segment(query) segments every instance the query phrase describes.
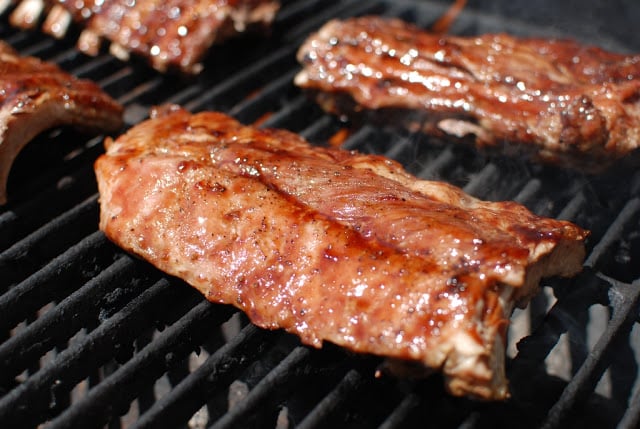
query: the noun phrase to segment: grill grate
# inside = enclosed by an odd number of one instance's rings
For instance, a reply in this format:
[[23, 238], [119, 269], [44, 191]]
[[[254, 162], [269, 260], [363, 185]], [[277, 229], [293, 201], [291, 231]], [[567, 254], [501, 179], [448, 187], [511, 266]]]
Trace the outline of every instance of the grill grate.
[[[443, 144], [429, 138], [366, 125], [350, 131], [344, 147], [392, 156], [418, 177], [448, 181], [485, 200], [514, 199], [541, 215], [571, 220], [592, 231], [584, 273], [571, 280], [550, 279], [528, 307], [514, 314], [508, 350], [508, 373], [514, 397], [504, 403], [481, 403], [445, 395], [439, 375], [423, 380], [399, 380], [372, 376], [381, 360], [370, 356], [354, 356], [329, 344], [320, 351], [304, 347], [291, 335], [257, 329], [231, 307], [210, 304], [188, 286], [123, 253], [97, 230], [97, 191], [91, 164], [102, 152], [102, 138], [90, 138], [69, 130], [53, 130], [28, 145], [16, 162], [9, 181], [11, 203], [0, 209], [0, 416], [2, 427], [193, 427], [236, 427], [309, 428], [313, 427], [400, 428], [429, 425], [445, 428], [523, 427], [637, 427], [640, 422], [640, 333], [639, 322], [640, 270], [640, 173], [622, 171], [612, 176], [592, 177]], [[290, 129], [321, 146], [346, 127], [307, 99], [290, 82], [298, 69], [294, 54], [303, 37], [330, 18], [369, 13], [398, 16], [428, 27], [448, 6], [436, 1], [316, 1], [287, 0], [269, 39], [233, 42], [215, 49], [200, 77], [184, 79], [159, 75], [135, 59], [125, 65], [104, 52], [94, 59], [78, 53], [71, 40], [57, 41], [35, 32], [17, 32], [0, 19], [0, 36], [24, 54], [51, 60], [75, 75], [93, 79], [126, 106], [125, 119], [130, 126], [146, 118], [150, 106], [174, 102], [193, 110], [223, 110], [243, 122]], [[595, 0], [590, 8], [565, 3], [513, 9], [518, 2], [471, 2], [451, 31], [460, 34], [506, 31], [515, 34], [568, 35], [615, 50], [640, 51], [640, 35], [625, 29], [625, 19], [639, 7], [624, 2], [616, 8]]]

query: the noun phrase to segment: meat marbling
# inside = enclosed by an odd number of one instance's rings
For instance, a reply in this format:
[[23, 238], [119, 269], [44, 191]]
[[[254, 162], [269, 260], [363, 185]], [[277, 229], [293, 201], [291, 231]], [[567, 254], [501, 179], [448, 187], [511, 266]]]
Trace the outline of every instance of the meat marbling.
[[94, 164], [100, 193], [100, 227], [110, 239], [129, 252], [141, 256], [165, 272], [183, 278], [212, 302], [231, 304], [243, 310], [254, 324], [269, 329], [281, 328], [298, 335], [305, 344], [320, 347], [325, 340], [356, 352], [369, 353], [442, 370], [451, 393], [489, 399], [503, 399], [509, 395], [504, 366], [505, 336], [513, 305], [526, 303], [544, 276], [572, 276], [581, 269], [587, 232], [569, 222], [539, 217], [515, 202], [483, 202], [446, 183], [417, 180], [394, 161], [379, 156], [309, 145], [303, 138], [289, 131], [248, 127], [217, 111], [192, 114], [177, 107], [164, 107], [120, 137], [106, 142], [106, 152]]
[[303, 69], [294, 79], [297, 85], [308, 90], [326, 111], [356, 119], [361, 116], [454, 140], [470, 140], [484, 148], [497, 148], [502, 151], [592, 172], [600, 172], [621, 159], [637, 158], [640, 141], [640, 56], [608, 52], [598, 47], [582, 45], [574, 41], [536, 38], [520, 38], [504, 34], [488, 34], [465, 37], [432, 33], [400, 20], [367, 16], [342, 20], [332, 19], [304, 42], [297, 53]]

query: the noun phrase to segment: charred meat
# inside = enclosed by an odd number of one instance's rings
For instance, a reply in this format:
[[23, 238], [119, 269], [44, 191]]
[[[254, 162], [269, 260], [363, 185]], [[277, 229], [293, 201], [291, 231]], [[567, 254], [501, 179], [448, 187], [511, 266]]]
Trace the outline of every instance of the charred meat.
[[513, 305], [526, 303], [544, 276], [572, 276], [581, 270], [587, 232], [569, 222], [539, 217], [514, 202], [483, 202], [448, 184], [415, 179], [390, 159], [333, 148], [313, 147], [299, 136], [288, 131], [248, 127], [221, 113], [211, 112], [192, 114], [178, 108], [163, 108], [119, 138], [106, 141], [107, 152], [95, 164], [100, 196], [100, 227], [110, 239], [129, 252], [141, 256], [165, 272], [183, 278], [212, 302], [232, 304], [243, 310], [255, 325], [270, 329], [281, 328], [298, 335], [305, 344], [320, 347], [325, 340], [357, 352], [370, 353], [443, 371], [448, 389], [455, 394], [500, 400], [508, 395], [504, 366], [505, 334]]
[[109, 96], [96, 84], [87, 80], [78, 79], [63, 71], [56, 65], [34, 57], [20, 56], [6, 43], [0, 41], [0, 205], [6, 202], [6, 186], [11, 167], [18, 154], [35, 136], [48, 129], [59, 126], [73, 126], [84, 131], [95, 133], [119, 131], [123, 123], [122, 117], [123, 107]]
[[401, 20], [368, 16], [344, 20], [332, 20], [307, 39], [297, 53], [303, 69], [295, 79], [297, 85], [308, 90], [327, 111], [353, 118], [364, 116], [424, 132], [453, 139], [470, 140], [485, 148], [498, 148], [513, 153], [523, 153], [537, 159], [596, 172], [637, 150], [640, 143], [640, 56], [611, 53], [594, 46], [585, 46], [571, 40], [523, 39], [504, 34], [487, 34], [475, 37], [459, 37], [428, 32]]
[[44, 31], [57, 37], [63, 37], [72, 21], [84, 29], [78, 40], [78, 48], [88, 54], [94, 55], [98, 53], [103, 39], [110, 40], [111, 53], [125, 60], [131, 52], [144, 57], [158, 70], [176, 69], [189, 73], [198, 73], [201, 69], [201, 61], [211, 46], [243, 32], [268, 26], [272, 21], [280, 4], [275, 0], [136, 0], [90, 0], [86, 1], [58, 0], [24, 0], [11, 15], [12, 25], [30, 29], [38, 23], [38, 17], [46, 10], [48, 14], [43, 26]]

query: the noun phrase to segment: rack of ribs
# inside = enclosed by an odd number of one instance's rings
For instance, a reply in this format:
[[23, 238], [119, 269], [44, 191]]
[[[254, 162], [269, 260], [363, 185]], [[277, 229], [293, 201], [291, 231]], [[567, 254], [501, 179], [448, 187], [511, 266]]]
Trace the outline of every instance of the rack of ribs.
[[640, 141], [640, 55], [627, 55], [608, 52], [598, 47], [582, 45], [574, 41], [515, 37], [505, 34], [487, 34], [468, 37], [431, 33], [401, 20], [367, 16], [342, 20], [331, 20], [305, 41], [298, 51], [298, 59], [303, 68], [295, 79], [295, 83], [306, 90], [329, 112], [354, 120], [364, 117], [456, 141], [472, 141], [480, 147], [501, 150], [510, 154], [523, 154], [534, 159], [595, 172], [602, 171], [622, 158], [637, 158]]
[[90, 81], [76, 78], [60, 69], [57, 65], [30, 56], [21, 56], [8, 44], [0, 41], [0, 204], [7, 203], [7, 183], [11, 167], [19, 152], [37, 135], [48, 129], [60, 126], [73, 126], [85, 132], [102, 133], [118, 131], [123, 125], [123, 107], [109, 96], [96, 84]]
[[80, 50], [90, 55], [95, 55], [99, 52], [103, 38], [109, 40], [111, 53], [122, 60], [128, 59], [131, 52], [146, 58], [155, 69], [164, 72], [171, 69], [193, 74], [200, 72], [202, 68], [201, 62], [212, 45], [217, 44], [244, 32], [265, 29], [272, 22], [279, 7], [278, 0], [136, 0], [90, 0], [84, 1], [62, 0], [23, 0], [11, 14], [10, 19], [12, 25], [23, 28], [32, 28], [37, 25], [43, 12], [48, 12], [42, 27], [45, 32], [59, 38], [65, 36], [72, 22], [83, 28], [77, 45]]
[[430, 369], [441, 369], [452, 394], [500, 400], [509, 395], [504, 366], [505, 334], [514, 305], [524, 305], [536, 291], [541, 277], [574, 275], [581, 270], [588, 232], [569, 222], [537, 216], [515, 202], [483, 202], [446, 183], [419, 180], [404, 171], [399, 164], [384, 157], [310, 145], [302, 137], [288, 131], [244, 126], [220, 112], [190, 113], [180, 108], [165, 106], [115, 140], [106, 139], [106, 153], [95, 162], [100, 198], [100, 228], [116, 244], [197, 288], [209, 301], [234, 305], [243, 310], [254, 324], [267, 329], [283, 329], [299, 336], [303, 343], [319, 348], [326, 340], [355, 352], [384, 356], [396, 362], [411, 362]]

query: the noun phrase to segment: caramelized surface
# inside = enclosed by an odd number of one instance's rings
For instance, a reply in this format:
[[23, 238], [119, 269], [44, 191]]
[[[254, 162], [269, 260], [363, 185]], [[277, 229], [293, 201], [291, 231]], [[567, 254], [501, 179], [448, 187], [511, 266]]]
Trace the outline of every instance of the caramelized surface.
[[45, 10], [48, 14], [43, 26], [44, 31], [57, 37], [64, 37], [70, 24], [75, 21], [83, 30], [78, 41], [78, 47], [87, 54], [95, 55], [100, 51], [102, 39], [110, 41], [110, 52], [125, 60], [132, 53], [147, 58], [153, 67], [161, 71], [176, 69], [189, 73], [198, 73], [202, 68], [201, 62], [210, 47], [240, 33], [256, 28], [267, 27], [272, 21], [279, 7], [278, 0], [135, 0], [89, 0], [85, 1], [65, 0], [24, 0], [11, 17], [12, 25], [31, 29], [38, 21], [37, 17]]
[[461, 138], [472, 136], [480, 146], [501, 146], [507, 142], [514, 146], [510, 150], [531, 155], [535, 158], [593, 170], [598, 170], [637, 149], [640, 141], [640, 56], [611, 53], [596, 47], [581, 45], [571, 40], [523, 39], [504, 34], [488, 34], [472, 37], [462, 37], [430, 33], [403, 21], [370, 16], [329, 22], [307, 39], [297, 54], [304, 68], [296, 78], [296, 84], [312, 91], [325, 109], [338, 114], [379, 113], [377, 117], [400, 123], [412, 129]]
[[211, 301], [236, 305], [262, 328], [282, 328], [298, 335], [304, 343], [319, 347], [326, 340], [357, 351], [417, 362], [433, 368], [443, 368], [451, 392], [495, 399], [508, 395], [503, 364], [505, 331], [514, 301], [525, 300], [536, 288], [541, 276], [572, 275], [581, 269], [586, 232], [571, 223], [537, 217], [519, 204], [482, 202], [449, 185], [417, 180], [389, 159], [331, 148], [312, 147], [297, 135], [281, 130], [262, 130], [244, 126], [220, 113], [207, 112], [192, 115], [180, 109], [163, 111], [107, 144], [107, 153], [96, 162], [101, 208], [100, 227], [112, 241], [169, 273], [183, 278]]
[[122, 115], [123, 107], [110, 97], [96, 84], [87, 80], [78, 79], [61, 70], [57, 65], [31, 57], [21, 57], [7, 44], [0, 41], [0, 204], [6, 202], [6, 185], [11, 166], [19, 152], [31, 139], [43, 131], [56, 126], [70, 125], [92, 132], [110, 132], [118, 130], [122, 125]]

